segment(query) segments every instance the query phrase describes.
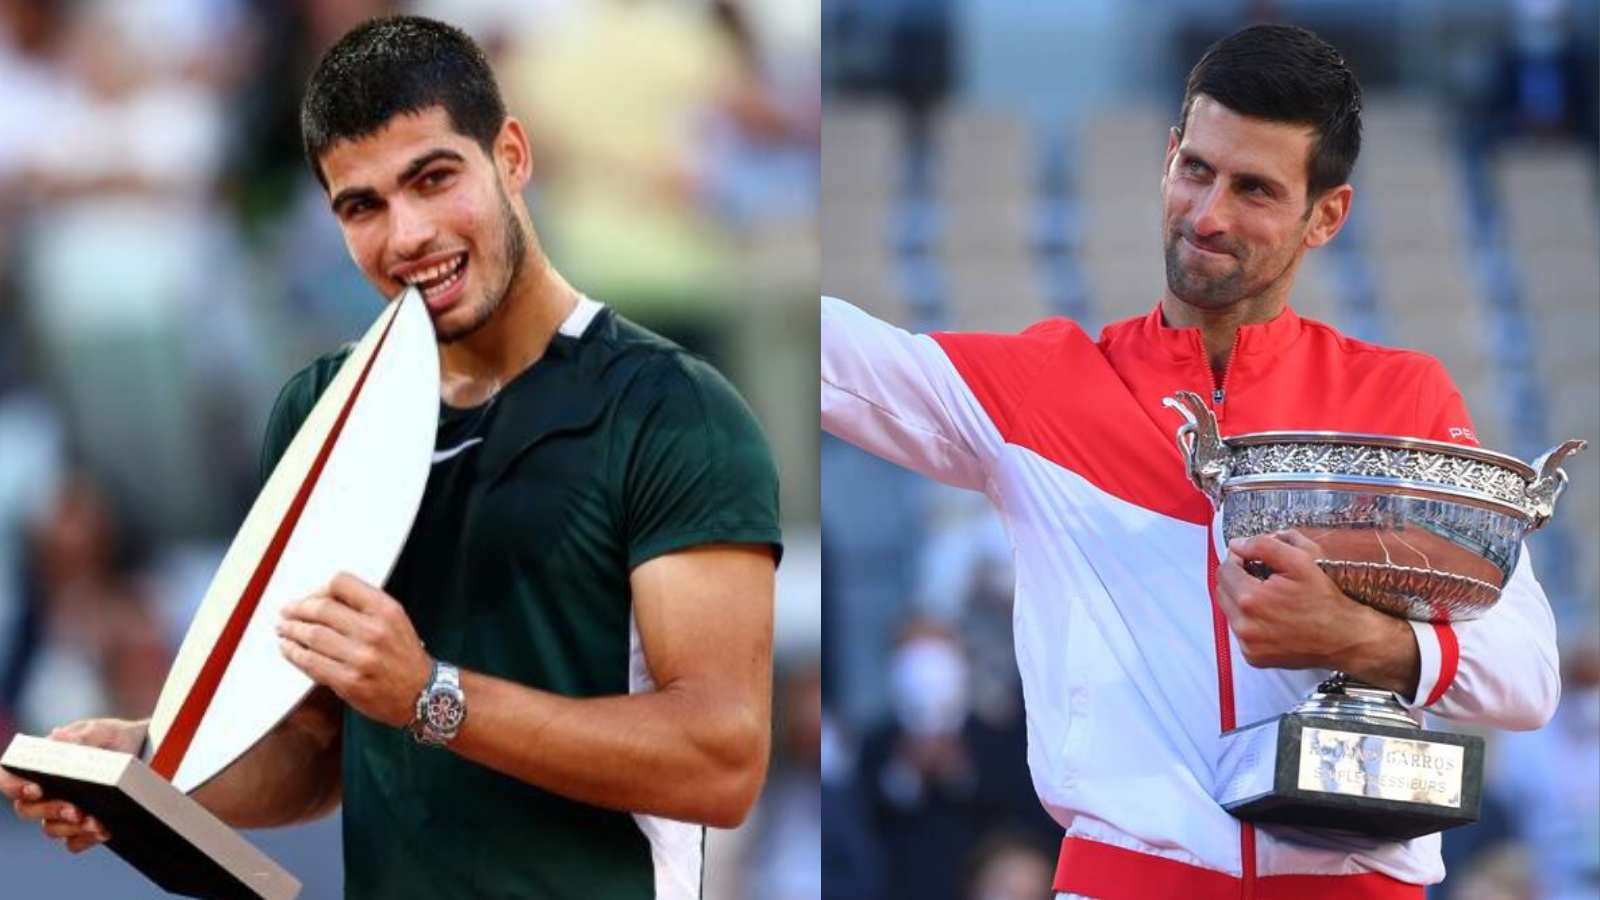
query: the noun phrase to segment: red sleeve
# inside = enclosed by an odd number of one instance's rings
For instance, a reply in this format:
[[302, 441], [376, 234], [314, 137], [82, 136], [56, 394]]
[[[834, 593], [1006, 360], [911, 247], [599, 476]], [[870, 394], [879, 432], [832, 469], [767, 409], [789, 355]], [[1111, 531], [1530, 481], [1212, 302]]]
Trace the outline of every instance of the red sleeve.
[[1477, 447], [1479, 443], [1474, 426], [1461, 393], [1442, 364], [1429, 356], [1423, 371], [1418, 393], [1417, 420], [1422, 430], [1419, 436], [1435, 440], [1467, 445]]
[[937, 332], [929, 335], [942, 349], [1002, 435], [1009, 440], [1016, 434], [1016, 418], [1054, 355], [1059, 351], [1064, 337], [1082, 336], [1081, 329], [1069, 320], [1051, 319], [1033, 325], [1019, 335], [961, 332]]

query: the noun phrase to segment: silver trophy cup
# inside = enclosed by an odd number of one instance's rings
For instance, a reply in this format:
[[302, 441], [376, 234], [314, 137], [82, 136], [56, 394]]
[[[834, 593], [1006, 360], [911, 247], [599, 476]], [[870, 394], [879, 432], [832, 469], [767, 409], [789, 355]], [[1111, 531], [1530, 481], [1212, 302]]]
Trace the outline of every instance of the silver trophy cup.
[[[1559, 465], [1587, 442], [1569, 439], [1529, 464], [1503, 454], [1430, 440], [1334, 432], [1264, 432], [1222, 439], [1212, 410], [1193, 392], [1179, 392], [1163, 401], [1185, 417], [1176, 435], [1191, 480], [1220, 510], [1226, 540], [1294, 529], [1318, 546], [1317, 565], [1352, 599], [1394, 616], [1439, 624], [1475, 619], [1494, 605], [1517, 563], [1523, 537], [1547, 523], [1568, 479]], [[1481, 790], [1483, 738], [1425, 730], [1394, 694], [1335, 672], [1306, 700], [1285, 716], [1240, 727], [1224, 735], [1218, 799], [1232, 814], [1249, 821], [1332, 828], [1399, 840], [1476, 821]], [[1246, 565], [1258, 577], [1270, 577], [1257, 563]]]

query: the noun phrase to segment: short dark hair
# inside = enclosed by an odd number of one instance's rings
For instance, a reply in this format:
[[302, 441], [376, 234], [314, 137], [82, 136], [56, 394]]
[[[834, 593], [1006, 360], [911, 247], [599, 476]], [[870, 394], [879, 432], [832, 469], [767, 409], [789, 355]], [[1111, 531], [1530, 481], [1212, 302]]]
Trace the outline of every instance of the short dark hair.
[[420, 112], [432, 106], [443, 106], [455, 131], [476, 141], [489, 153], [508, 113], [486, 55], [468, 35], [449, 24], [417, 16], [389, 16], [371, 19], [353, 28], [323, 54], [308, 83], [301, 107], [302, 139], [308, 162], [324, 189], [328, 185], [320, 164], [320, 155], [340, 140], [356, 140], [375, 134], [397, 115]]
[[1238, 114], [1271, 121], [1311, 125], [1317, 130], [1307, 163], [1308, 200], [1348, 181], [1360, 150], [1362, 94], [1358, 80], [1335, 48], [1305, 28], [1283, 25], [1256, 25], [1240, 30], [1210, 46], [1189, 74], [1177, 129], [1181, 138], [1195, 98], [1202, 93]]

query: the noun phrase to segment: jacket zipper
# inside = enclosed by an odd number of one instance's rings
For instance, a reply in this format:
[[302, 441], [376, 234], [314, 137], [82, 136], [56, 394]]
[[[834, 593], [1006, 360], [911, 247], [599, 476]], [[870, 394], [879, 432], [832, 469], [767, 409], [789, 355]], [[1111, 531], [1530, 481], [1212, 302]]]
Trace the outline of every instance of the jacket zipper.
[[[1218, 670], [1218, 681], [1221, 731], [1225, 733], [1237, 727], [1235, 698], [1231, 664], [1230, 634], [1226, 617], [1214, 599], [1217, 586], [1217, 574], [1220, 564], [1208, 526], [1206, 535], [1208, 568], [1207, 581], [1212, 603], [1215, 648]], [[1240, 886], [1240, 900], [1253, 900], [1256, 879], [1255, 832], [1252, 824], [1240, 822], [1241, 873]], [[1201, 346], [1203, 360], [1211, 388], [1211, 402], [1213, 411], [1219, 424], [1223, 421], [1227, 386], [1239, 340], [1237, 332], [1219, 383]]]

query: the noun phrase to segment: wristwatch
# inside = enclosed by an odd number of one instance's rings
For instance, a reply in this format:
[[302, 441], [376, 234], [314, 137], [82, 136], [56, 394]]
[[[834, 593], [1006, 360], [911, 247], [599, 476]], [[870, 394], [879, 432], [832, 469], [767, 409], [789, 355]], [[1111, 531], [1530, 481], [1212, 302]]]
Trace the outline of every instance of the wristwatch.
[[418, 696], [415, 717], [409, 727], [413, 737], [419, 743], [430, 746], [444, 746], [456, 737], [466, 717], [465, 695], [460, 686], [459, 669], [448, 663], [434, 661], [429, 683]]

